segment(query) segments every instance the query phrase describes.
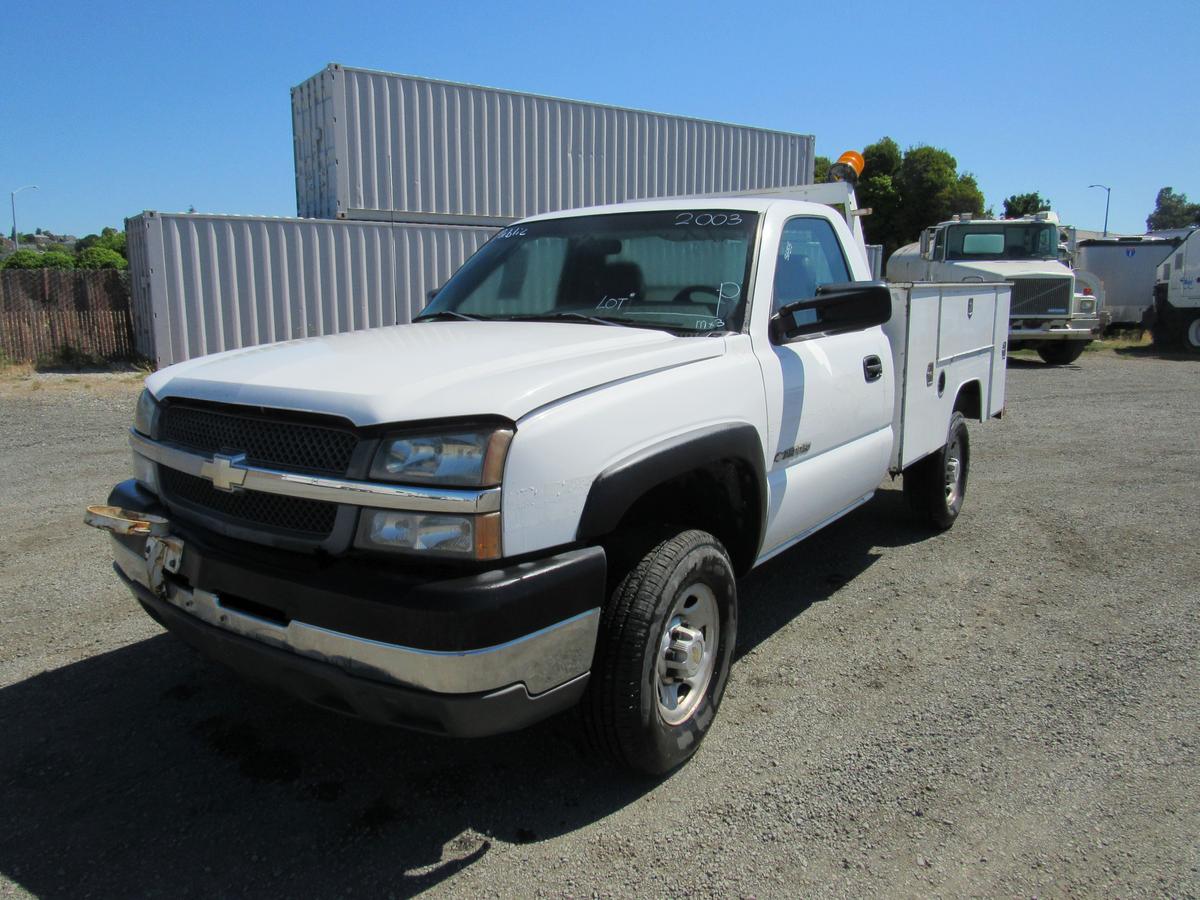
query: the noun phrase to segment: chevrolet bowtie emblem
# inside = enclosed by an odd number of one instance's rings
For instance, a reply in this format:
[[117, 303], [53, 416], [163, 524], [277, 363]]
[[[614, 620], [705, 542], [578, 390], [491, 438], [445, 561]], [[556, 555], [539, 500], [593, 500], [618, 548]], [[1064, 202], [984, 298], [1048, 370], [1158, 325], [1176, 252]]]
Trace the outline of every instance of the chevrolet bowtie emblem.
[[200, 470], [200, 476], [209, 479], [216, 489], [229, 492], [241, 487], [246, 477], [246, 470], [242, 467], [245, 460], [245, 454], [227, 455], [215, 454], [212, 460], [203, 463]]

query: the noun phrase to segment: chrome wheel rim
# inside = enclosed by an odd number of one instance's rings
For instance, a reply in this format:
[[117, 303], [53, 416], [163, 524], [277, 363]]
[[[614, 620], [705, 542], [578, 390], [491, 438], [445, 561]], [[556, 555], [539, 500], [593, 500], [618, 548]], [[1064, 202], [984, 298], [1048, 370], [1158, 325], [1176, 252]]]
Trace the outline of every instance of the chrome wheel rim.
[[719, 644], [719, 615], [716, 597], [712, 589], [703, 584], [693, 584], [681, 591], [676, 599], [659, 640], [655, 678], [657, 701], [661, 719], [671, 725], [683, 724], [693, 715], [706, 693], [714, 671]]
[[947, 447], [945, 461], [944, 483], [946, 506], [950, 509], [955, 509], [960, 501], [962, 494], [963, 463], [962, 444], [960, 438], [956, 435]]

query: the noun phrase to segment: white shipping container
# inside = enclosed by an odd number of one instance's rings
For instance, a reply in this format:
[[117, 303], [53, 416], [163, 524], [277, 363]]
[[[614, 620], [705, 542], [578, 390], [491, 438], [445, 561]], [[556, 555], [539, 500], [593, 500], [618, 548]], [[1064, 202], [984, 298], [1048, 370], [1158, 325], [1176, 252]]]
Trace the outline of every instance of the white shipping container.
[[126, 220], [137, 350], [160, 367], [210, 353], [278, 341], [409, 322], [426, 304], [428, 292], [436, 289], [497, 231], [493, 228], [171, 213], [146, 212]]
[[810, 184], [813, 176], [813, 137], [683, 117], [331, 65], [292, 90], [292, 102], [298, 215], [306, 217], [406, 221], [448, 221], [453, 216], [462, 224], [500, 224], [527, 215], [625, 200], [758, 189]]

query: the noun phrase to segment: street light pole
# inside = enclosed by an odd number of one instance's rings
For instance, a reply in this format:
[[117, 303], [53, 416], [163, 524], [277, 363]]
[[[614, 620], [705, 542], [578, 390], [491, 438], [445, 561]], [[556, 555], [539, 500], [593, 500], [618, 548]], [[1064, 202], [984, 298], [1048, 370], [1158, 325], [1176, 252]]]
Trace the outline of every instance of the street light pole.
[[38, 190], [38, 186], [34, 185], [27, 185], [10, 192], [10, 198], [12, 214], [14, 250], [19, 249], [19, 233], [17, 226], [15, 208], [15, 196], [22, 191], [28, 189]]
[[1109, 212], [1109, 203], [1111, 196], [1111, 188], [1100, 184], [1093, 184], [1088, 186], [1091, 188], [1103, 188], [1106, 192], [1106, 203], [1104, 225], [1103, 236], [1107, 237], [1107, 228]]

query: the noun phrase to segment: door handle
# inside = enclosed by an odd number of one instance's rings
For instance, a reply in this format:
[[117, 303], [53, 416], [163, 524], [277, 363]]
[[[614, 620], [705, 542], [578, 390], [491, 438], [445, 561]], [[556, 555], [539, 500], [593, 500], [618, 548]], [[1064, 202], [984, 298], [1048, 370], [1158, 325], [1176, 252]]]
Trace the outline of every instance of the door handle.
[[863, 359], [863, 371], [866, 382], [873, 382], [879, 380], [883, 374], [883, 365], [879, 356], [875, 355], [869, 355]]

